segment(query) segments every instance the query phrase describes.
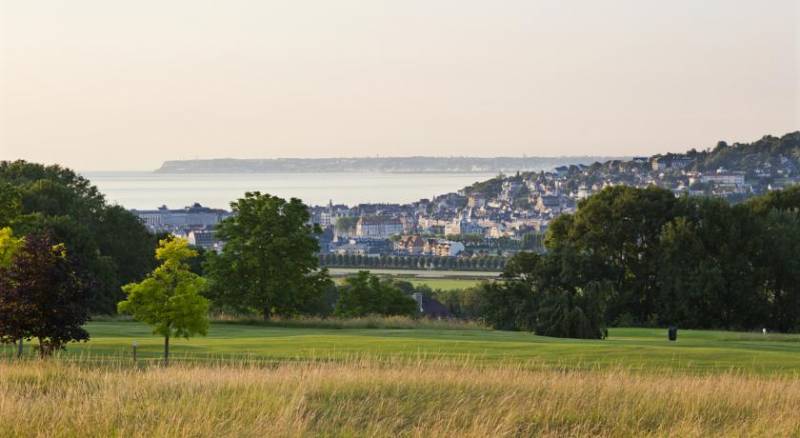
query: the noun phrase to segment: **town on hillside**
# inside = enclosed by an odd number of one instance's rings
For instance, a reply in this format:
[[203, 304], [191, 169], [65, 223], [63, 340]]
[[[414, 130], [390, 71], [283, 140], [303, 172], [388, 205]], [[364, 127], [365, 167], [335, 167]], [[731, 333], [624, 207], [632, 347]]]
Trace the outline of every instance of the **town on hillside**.
[[[607, 187], [621, 185], [640, 187], [656, 186], [670, 190], [677, 196], [717, 196], [736, 203], [750, 197], [800, 183], [800, 131], [778, 137], [766, 136], [754, 143], [729, 145], [723, 141], [704, 151], [691, 150], [683, 154], [664, 154], [591, 164], [563, 165], [549, 171], [516, 173], [512, 175], [503, 175], [448, 193], [406, 204], [361, 204], [350, 206], [331, 202], [327, 205], [310, 207], [311, 222], [320, 226], [320, 259], [323, 265], [365, 264], [369, 266], [414, 267], [493, 270], [503, 268], [502, 259], [522, 250], [543, 251], [543, 236], [550, 222], [559, 215], [574, 212], [581, 200]], [[214, 226], [232, 213], [195, 204], [182, 209], [133, 210], [152, 231], [170, 233], [186, 237], [190, 243], [208, 250], [220, 251], [223, 243], [214, 236]], [[372, 259], [386, 260], [383, 264], [368, 263]], [[480, 265], [469, 260], [481, 260]]]

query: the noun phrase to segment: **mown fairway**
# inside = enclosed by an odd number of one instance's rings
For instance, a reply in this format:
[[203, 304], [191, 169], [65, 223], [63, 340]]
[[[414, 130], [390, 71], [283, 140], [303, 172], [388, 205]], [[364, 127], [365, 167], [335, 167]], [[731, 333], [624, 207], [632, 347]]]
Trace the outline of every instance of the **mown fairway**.
[[[172, 341], [173, 357], [177, 360], [249, 359], [281, 362], [286, 361], [347, 360], [355, 358], [367, 358], [371, 360], [416, 359], [445, 359], [468, 360], [475, 363], [520, 365], [529, 368], [605, 369], [619, 367], [630, 370], [679, 370], [694, 373], [737, 371], [788, 375], [800, 373], [800, 335], [777, 335], [708, 331], [680, 331], [678, 343], [667, 342], [665, 329], [611, 329], [609, 339], [598, 341], [546, 338], [525, 333], [464, 329], [337, 329], [269, 327], [215, 323], [206, 338], [176, 339]], [[134, 322], [96, 322], [88, 325], [93, 340], [84, 344], [71, 344], [65, 355], [69, 358], [86, 357], [114, 359], [129, 356], [133, 340], [139, 344], [139, 356], [143, 361], [160, 359], [163, 339], [151, 335], [148, 327]], [[11, 356], [13, 348], [3, 347], [4, 356]]]

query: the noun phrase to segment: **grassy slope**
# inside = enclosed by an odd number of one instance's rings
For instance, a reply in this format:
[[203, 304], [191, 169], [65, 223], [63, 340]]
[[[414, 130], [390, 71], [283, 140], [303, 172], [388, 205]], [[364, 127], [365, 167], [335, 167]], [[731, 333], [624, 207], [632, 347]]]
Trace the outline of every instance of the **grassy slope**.
[[[273, 361], [344, 359], [356, 357], [391, 360], [401, 358], [453, 358], [485, 363], [521, 364], [527, 367], [606, 368], [622, 367], [648, 370], [675, 369], [697, 372], [738, 370], [760, 373], [796, 374], [800, 369], [800, 335], [768, 335], [707, 331], [680, 331], [678, 343], [667, 342], [664, 329], [612, 329], [608, 340], [596, 341], [544, 338], [525, 333], [473, 330], [328, 329], [263, 327], [229, 324], [213, 324], [208, 337], [172, 340], [172, 350], [176, 358], [246, 357]], [[132, 322], [99, 322], [88, 325], [93, 338], [88, 344], [70, 345], [67, 356], [119, 356], [129, 354], [131, 342], [137, 341], [141, 358], [157, 358], [161, 355], [162, 339], [152, 336], [146, 326]], [[11, 347], [1, 347], [6, 357], [12, 353]]]

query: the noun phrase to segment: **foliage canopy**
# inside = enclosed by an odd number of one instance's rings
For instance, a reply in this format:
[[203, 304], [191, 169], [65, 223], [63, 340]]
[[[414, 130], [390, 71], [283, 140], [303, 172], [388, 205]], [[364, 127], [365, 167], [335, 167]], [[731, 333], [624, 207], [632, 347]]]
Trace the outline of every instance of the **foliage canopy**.
[[288, 201], [278, 197], [258, 192], [247, 192], [244, 197], [231, 204], [234, 215], [220, 223], [216, 234], [227, 243], [220, 254], [210, 253], [205, 269], [210, 281], [210, 295], [216, 304], [242, 311], [258, 310], [267, 319], [273, 314], [284, 315], [296, 314], [312, 302], [316, 302], [331, 283], [326, 270], [318, 271], [318, 256], [319, 246], [315, 235], [321, 232], [318, 226], [309, 225], [310, 216], [307, 208], [299, 199], [293, 198]]
[[46, 235], [28, 235], [14, 253], [9, 265], [0, 267], [0, 341], [13, 342], [22, 339], [38, 338], [40, 355], [46, 356], [57, 350], [63, 349], [67, 342], [88, 340], [89, 334], [81, 327], [89, 319], [88, 290], [90, 284], [79, 276], [75, 261], [70, 258], [64, 245], [55, 243], [51, 237]]
[[152, 326], [154, 333], [165, 337], [165, 359], [169, 359], [169, 338], [174, 337], [188, 338], [196, 334], [206, 335], [209, 324], [208, 319], [209, 301], [200, 294], [205, 285], [205, 280], [191, 271], [186, 261], [196, 256], [196, 252], [188, 246], [188, 242], [183, 239], [176, 238], [162, 240], [156, 252], [156, 259], [162, 263], [141, 282], [129, 284], [122, 288], [128, 298], [118, 304], [118, 312], [131, 314], [134, 318]]

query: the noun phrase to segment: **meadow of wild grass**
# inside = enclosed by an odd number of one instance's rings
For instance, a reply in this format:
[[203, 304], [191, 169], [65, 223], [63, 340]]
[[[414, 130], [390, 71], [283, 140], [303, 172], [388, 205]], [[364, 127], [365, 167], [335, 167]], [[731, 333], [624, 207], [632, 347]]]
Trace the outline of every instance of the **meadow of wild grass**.
[[701, 376], [674, 372], [636, 373], [621, 368], [583, 371], [531, 370], [512, 365], [485, 365], [468, 361], [428, 360], [399, 360], [390, 364], [364, 359], [331, 363], [287, 363], [266, 367], [239, 363], [134, 367], [121, 362], [95, 366], [52, 359], [43, 361], [0, 362], [0, 435], [7, 436], [369, 436], [718, 436], [796, 436], [800, 434], [800, 381], [796, 377], [754, 375], [729, 372]]
[[[496, 331], [465, 325], [388, 319], [381, 321], [283, 321], [240, 323], [232, 321], [215, 322], [208, 337], [173, 341], [173, 364], [167, 368], [160, 366], [162, 339], [151, 335], [149, 327], [130, 321], [94, 322], [88, 325], [93, 340], [84, 344], [71, 344], [66, 352], [48, 360], [37, 360], [27, 345], [25, 359], [14, 359], [12, 346], [0, 347], [0, 436], [610, 436], [800, 436], [800, 336], [710, 331], [680, 331], [678, 343], [667, 342], [663, 329], [612, 328], [608, 339], [600, 341], [546, 338], [525, 333]], [[135, 364], [129, 354], [132, 341], [139, 343], [139, 359]]]

